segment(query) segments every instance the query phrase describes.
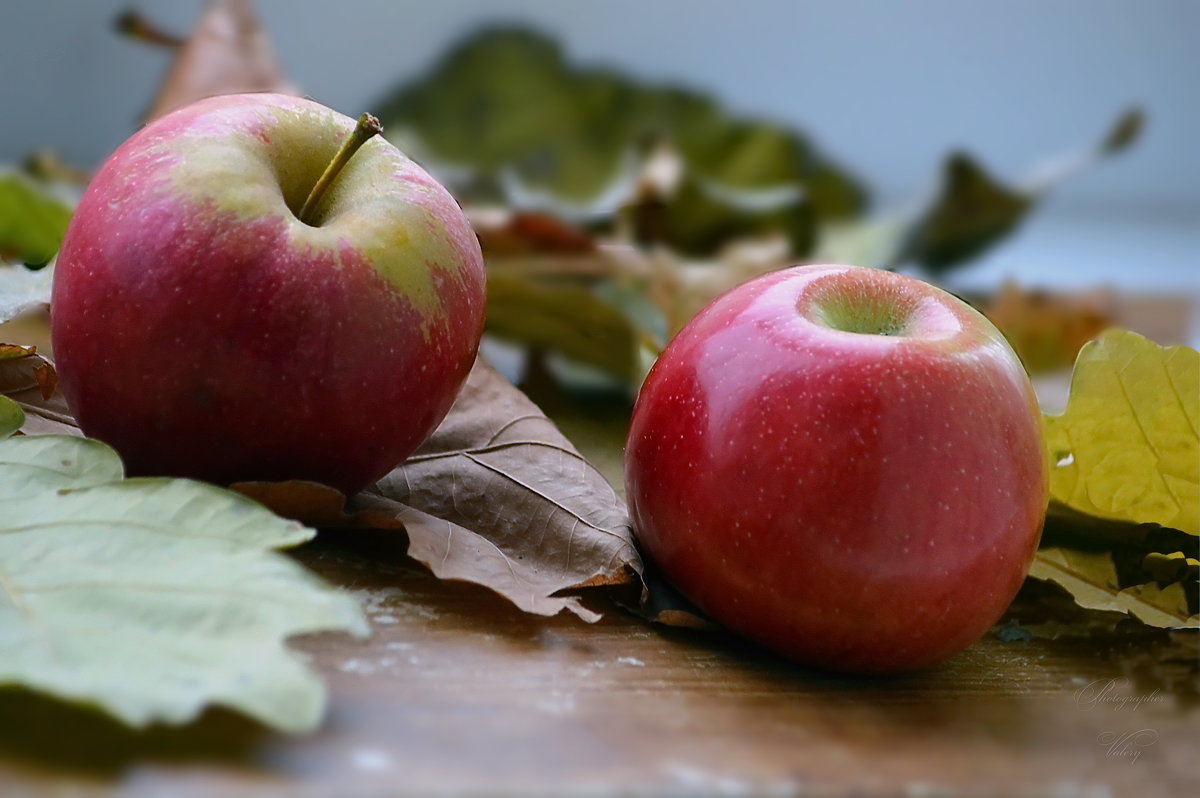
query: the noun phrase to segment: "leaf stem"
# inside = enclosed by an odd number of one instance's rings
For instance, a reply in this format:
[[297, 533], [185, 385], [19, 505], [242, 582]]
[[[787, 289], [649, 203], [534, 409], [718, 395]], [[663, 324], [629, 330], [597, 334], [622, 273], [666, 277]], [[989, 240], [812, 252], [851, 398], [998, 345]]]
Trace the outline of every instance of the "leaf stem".
[[312, 217], [320, 201], [345, 166], [358, 150], [373, 136], [382, 133], [383, 127], [377, 118], [365, 112], [360, 117], [352, 133], [347, 137], [334, 157], [312, 189], [297, 216], [302, 223], [313, 225]]
[[120, 14], [114, 21], [114, 28], [118, 33], [140, 41], [169, 48], [180, 48], [186, 43], [186, 39], [170, 33], [159, 27], [147, 17], [135, 10], [130, 9]]

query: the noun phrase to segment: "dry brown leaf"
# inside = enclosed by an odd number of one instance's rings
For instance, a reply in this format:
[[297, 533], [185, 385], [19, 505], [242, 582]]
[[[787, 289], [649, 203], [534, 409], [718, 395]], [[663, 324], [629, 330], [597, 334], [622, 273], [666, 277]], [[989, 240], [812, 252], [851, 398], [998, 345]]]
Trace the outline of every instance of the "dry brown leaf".
[[0, 395], [5, 395], [17, 402], [25, 412], [25, 421], [19, 432], [26, 434], [65, 434], [78, 436], [82, 434], [76, 425], [61, 393], [57, 391], [57, 376], [50, 361], [38, 353], [36, 347], [0, 343]]
[[1079, 294], [1052, 294], [1036, 290], [1023, 290], [1009, 279], [983, 312], [1006, 337], [1028, 369], [1033, 372], [1049, 371], [1071, 366], [1082, 346], [1114, 324], [1116, 300], [1111, 291], [1101, 289]]
[[[420, 451], [373, 487], [347, 501], [334, 488], [314, 483], [240, 483], [232, 487], [284, 516], [326, 528], [368, 528], [405, 530], [409, 537], [409, 555], [428, 566], [440, 578], [472, 582], [493, 589], [527, 612], [551, 616], [565, 609], [590, 622], [601, 617], [582, 605], [579, 596], [559, 594], [584, 587], [623, 586], [639, 591], [642, 563], [634, 545], [626, 505], [599, 471], [586, 461], [531, 400], [490, 367], [479, 361], [447, 418]], [[26, 413], [25, 434], [80, 434], [59, 392], [44, 400], [35, 371], [50, 367], [48, 361], [24, 346], [0, 350], [0, 392], [17, 400]]]
[[210, 96], [247, 92], [273, 92], [295, 94], [297, 90], [285, 77], [269, 41], [249, 0], [210, 0], [193, 33], [179, 50], [146, 115], [147, 122], [175, 109]]
[[41, 394], [43, 400], [50, 400], [56, 391], [58, 382], [57, 374], [53, 366], [48, 362], [40, 365], [34, 368], [34, 376], [40, 390]]
[[624, 585], [636, 580], [641, 568], [625, 504], [598, 470], [586, 461], [537, 406], [488, 365], [478, 362], [448, 417], [424, 446], [408, 461], [350, 502], [352, 511], [384, 512], [404, 522], [410, 538], [409, 554], [427, 565], [438, 577], [476, 582], [497, 591], [528, 612], [550, 616], [566, 608], [588, 621], [598, 618], [574, 596], [559, 595], [565, 590], [602, 585]]
[[491, 214], [476, 212], [472, 215], [472, 223], [479, 239], [482, 250], [489, 259], [498, 256], [585, 254], [595, 252], [598, 243], [589, 233], [545, 213], [508, 211]]
[[583, 606], [578, 597], [559, 593], [587, 587], [628, 585], [639, 590], [641, 561], [634, 547], [626, 507], [600, 472], [584, 459], [534, 403], [482, 361], [476, 365], [456, 403], [433, 437], [411, 458], [378, 483], [352, 499], [343, 510], [344, 496], [331, 488], [311, 483], [242, 483], [233, 487], [281, 514], [324, 527], [405, 529], [409, 538], [408, 554], [441, 578], [476, 583], [503, 595], [526, 612], [550, 616], [565, 609], [590, 622], [601, 616]]
[[404, 529], [404, 524], [389, 514], [364, 511], [346, 513], [346, 496], [335, 488], [315, 482], [301, 481], [282, 482], [241, 482], [229, 486], [234, 490], [266, 506], [279, 515], [311, 526], [328, 529]]
[[650, 621], [666, 626], [704, 630], [715, 630], [721, 627], [706, 617], [703, 612], [684, 597], [657, 572], [651, 565], [646, 564], [642, 577], [645, 585], [637, 602], [622, 602], [638, 615]]

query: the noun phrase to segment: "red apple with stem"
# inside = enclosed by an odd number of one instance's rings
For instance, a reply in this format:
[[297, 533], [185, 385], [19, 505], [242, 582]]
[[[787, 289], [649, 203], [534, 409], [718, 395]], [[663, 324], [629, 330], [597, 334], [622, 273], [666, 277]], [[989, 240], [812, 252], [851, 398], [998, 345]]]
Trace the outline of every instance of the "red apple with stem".
[[98, 171], [74, 215], [55, 267], [52, 301], [52, 341], [63, 392], [83, 431], [116, 447], [132, 473], [181, 475], [216, 481], [307, 479], [353, 492], [386, 473], [419, 445], [443, 418], [472, 365], [483, 326], [486, 275], [477, 239], [455, 200], [425, 172], [379, 136], [374, 118], [351, 119], [307, 99], [252, 93], [203, 100], [160, 118], [127, 140]]
[[978, 639], [1003, 613], [1023, 581], [1037, 545], [1047, 502], [1047, 474], [1040, 412], [1026, 372], [1001, 335], [982, 315], [948, 293], [915, 279], [880, 270], [834, 265], [812, 265], [775, 272], [742, 285], [713, 302], [672, 340], [648, 376], [637, 399], [625, 454], [627, 493], [642, 549], [677, 588], [717, 621], [800, 662], [831, 669], [861, 672], [894, 672], [920, 668], [948, 657]]

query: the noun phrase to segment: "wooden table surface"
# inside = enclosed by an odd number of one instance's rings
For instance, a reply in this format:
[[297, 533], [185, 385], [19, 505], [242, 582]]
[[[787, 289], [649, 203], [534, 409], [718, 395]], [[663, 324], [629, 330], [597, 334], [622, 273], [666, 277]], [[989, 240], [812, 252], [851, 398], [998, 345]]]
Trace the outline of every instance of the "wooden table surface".
[[[1164, 633], [1123, 632], [1090, 638], [1004, 642], [992, 634], [940, 667], [900, 678], [845, 678], [803, 669], [726, 635], [652, 626], [626, 613], [598, 593], [589, 601], [605, 618], [592, 626], [566, 615], [549, 619], [525, 615], [481, 587], [439, 581], [404, 557], [405, 540], [395, 532], [327, 532], [295, 556], [360, 599], [371, 619], [373, 637], [315, 636], [297, 642], [330, 684], [327, 722], [313, 735], [289, 739], [226, 712], [211, 711], [191, 727], [134, 732], [98, 716], [18, 691], [0, 692], [0, 795], [83, 789], [134, 795], [280, 793], [314, 795], [796, 795], [835, 792], [924, 796], [958, 794], [1086, 796], [1184, 794], [1200, 742], [1200, 712], [1194, 650], [1173, 666], [1156, 665], [1170, 638]], [[619, 479], [619, 437], [625, 408], [603, 403], [567, 411], [542, 397], [569, 436], [615, 480]]]
[[[327, 578], [355, 592], [370, 613], [374, 635], [364, 642], [335, 635], [308, 638], [300, 644], [330, 683], [331, 704], [326, 724], [310, 737], [286, 738], [219, 710], [190, 727], [134, 733], [91, 714], [20, 693], [0, 694], [0, 781], [7, 789], [76, 786], [119, 788], [129, 794], [243, 792], [268, 787], [304, 787], [307, 794], [789, 795], [848, 790], [888, 794], [1032, 794], [1079, 796], [1182, 794], [1200, 742], [1195, 684], [1166, 684], [1132, 666], [1129, 649], [1148, 645], [1145, 640], [1003, 642], [991, 635], [941, 667], [916, 675], [887, 679], [842, 678], [802, 669], [723, 635], [652, 627], [610, 606], [603, 621], [590, 626], [570, 617], [544, 619], [522, 614], [479, 587], [439, 582], [403, 558], [403, 543], [393, 535], [369, 532], [311, 545], [299, 557]], [[1140, 697], [1140, 704], [1116, 702], [1118, 697]]]

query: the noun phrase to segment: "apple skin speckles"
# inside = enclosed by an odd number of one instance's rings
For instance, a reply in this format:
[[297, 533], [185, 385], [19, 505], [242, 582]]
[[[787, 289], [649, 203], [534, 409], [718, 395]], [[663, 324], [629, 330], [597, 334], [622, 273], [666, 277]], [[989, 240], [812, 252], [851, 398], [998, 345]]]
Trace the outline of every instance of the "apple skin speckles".
[[309, 479], [354, 492], [386, 473], [420, 445], [446, 414], [473, 363], [483, 325], [486, 272], [470, 225], [449, 194], [387, 142], [372, 139], [351, 159], [320, 204], [319, 225], [302, 224], [294, 214], [355, 121], [307, 100], [259, 93], [203, 100], [157, 120], [122, 145], [97, 173], [75, 214], [58, 258], [53, 289], [52, 337], [62, 389], [84, 432], [114, 445], [131, 473], [188, 476], [214, 481]]
[[[1047, 476], [1039, 411], [1027, 376], [1001, 336], [983, 317], [949, 294], [910, 278], [875, 270], [823, 265], [794, 268], [756, 279], [717, 299], [675, 337], [652, 370], [638, 397], [625, 453], [627, 492], [639, 541], [645, 552], [680, 590], [716, 620], [801, 662], [842, 671], [879, 672], [912, 670], [946, 658], [980, 637], [1005, 610], [1022, 582], [1038, 542], [1046, 501]], [[854, 310], [865, 300], [909, 298], [903, 335], [878, 335], [831, 328], [819, 320], [818, 303], [836, 301]]]

